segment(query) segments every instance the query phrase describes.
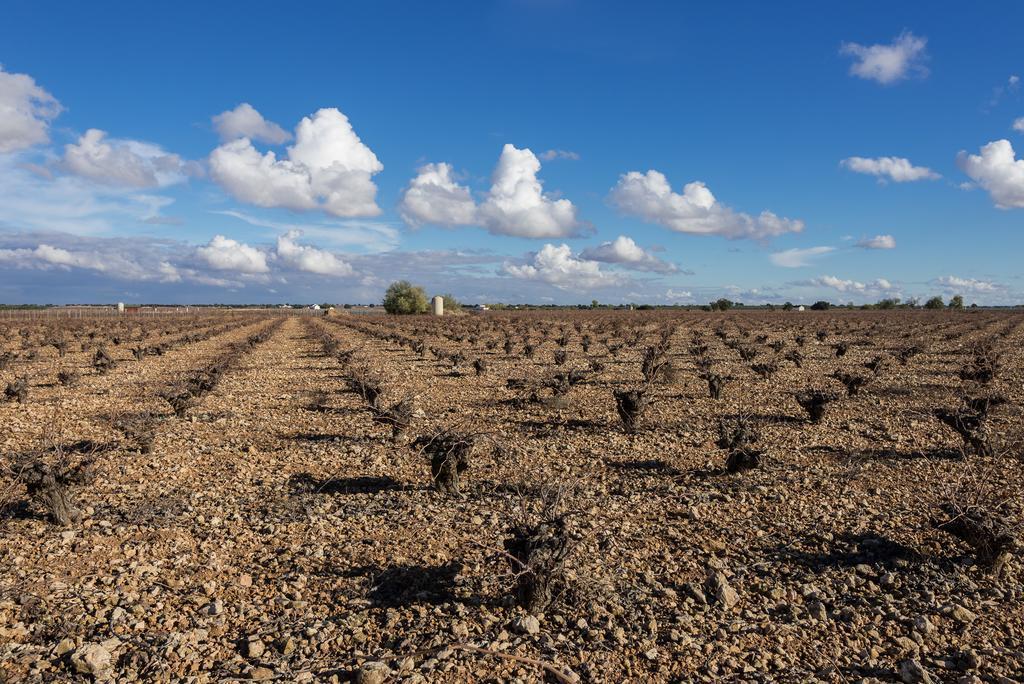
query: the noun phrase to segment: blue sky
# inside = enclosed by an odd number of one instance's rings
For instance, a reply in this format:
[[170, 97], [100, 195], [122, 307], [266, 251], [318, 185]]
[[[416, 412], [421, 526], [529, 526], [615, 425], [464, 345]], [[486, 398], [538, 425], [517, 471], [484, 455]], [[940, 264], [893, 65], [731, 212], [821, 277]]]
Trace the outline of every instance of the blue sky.
[[605, 3], [564, 0], [418, 4], [406, 3], [62, 3], [6, 2], [0, 43], [0, 302], [148, 301], [187, 302], [375, 301], [392, 279], [403, 277], [469, 301], [701, 303], [723, 295], [749, 303], [826, 300], [840, 302], [959, 294], [984, 305], [1024, 302], [1019, 255], [1024, 252], [1024, 55], [1018, 36], [1024, 10], [1018, 3], [784, 3]]

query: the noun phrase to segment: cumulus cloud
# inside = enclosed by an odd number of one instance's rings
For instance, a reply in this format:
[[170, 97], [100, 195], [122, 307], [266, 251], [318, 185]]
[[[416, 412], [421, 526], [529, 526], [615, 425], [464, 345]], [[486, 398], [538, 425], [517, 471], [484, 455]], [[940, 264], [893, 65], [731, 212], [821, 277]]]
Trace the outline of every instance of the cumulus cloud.
[[557, 149], [551, 149], [543, 152], [538, 156], [545, 161], [560, 160], [580, 160], [580, 155], [573, 151]]
[[213, 269], [233, 271], [246, 274], [254, 274], [267, 273], [269, 269], [266, 255], [260, 250], [222, 235], [217, 235], [206, 245], [196, 249], [197, 256]]
[[542, 165], [536, 155], [529, 149], [520, 149], [506, 143], [492, 176], [492, 186], [480, 205], [475, 204], [469, 189], [454, 180], [451, 166], [445, 163], [428, 164], [420, 168], [403, 193], [398, 210], [409, 225], [432, 224], [446, 226], [481, 225], [494, 234], [533, 238], [567, 237], [576, 234], [581, 226], [576, 215], [576, 208], [568, 199], [557, 199], [543, 192], [542, 182], [536, 177]]
[[787, 268], [795, 268], [809, 266], [814, 258], [835, 251], [835, 247], [823, 246], [806, 248], [794, 248], [773, 253], [769, 255], [770, 260], [774, 265]]
[[932, 283], [943, 288], [947, 293], [962, 293], [966, 292], [979, 294], [992, 293], [1005, 288], [1003, 286], [993, 282], [970, 278], [964, 278], [951, 275], [936, 278]]
[[310, 246], [298, 244], [295, 240], [303, 234], [299, 230], [294, 230], [278, 237], [276, 253], [278, 257], [282, 262], [299, 270], [322, 275], [344, 277], [353, 275], [354, 271], [350, 265], [337, 257], [333, 253]]
[[232, 110], [226, 111], [212, 117], [214, 127], [223, 142], [242, 138], [246, 138], [270, 144], [282, 144], [290, 139], [291, 135], [276, 123], [266, 120], [257, 110], [247, 103], [242, 103]]
[[866, 158], [855, 156], [841, 160], [840, 165], [854, 172], [878, 177], [881, 181], [890, 180], [897, 183], [939, 179], [940, 175], [929, 168], [920, 166], [914, 166], [907, 158], [889, 157]]
[[372, 151], [356, 135], [347, 117], [335, 108], [320, 109], [311, 117], [304, 117], [296, 128], [295, 143], [287, 149], [287, 158], [280, 159], [272, 152], [260, 153], [246, 137], [225, 143], [214, 150], [209, 159], [211, 177], [228, 192], [240, 201], [264, 207], [281, 207], [299, 211], [317, 209], [342, 217], [376, 216], [381, 212], [375, 201], [377, 187], [371, 177], [382, 170], [383, 166]]
[[1024, 133], [1024, 117], [1020, 117], [1015, 119], [1012, 125], [1013, 130]]
[[183, 181], [189, 173], [196, 173], [196, 166], [183, 161], [178, 155], [166, 153], [159, 146], [138, 141], [108, 139], [106, 132], [96, 129], [89, 129], [76, 143], [66, 145], [62, 165], [69, 172], [103, 184], [135, 188], [147, 188], [162, 187]]
[[719, 203], [704, 183], [697, 181], [686, 184], [681, 194], [673, 192], [665, 175], [654, 170], [643, 173], [634, 171], [623, 174], [609, 196], [610, 202], [624, 212], [679, 232], [695, 234], [720, 235], [730, 238], [764, 239], [791, 232], [801, 232], [804, 227], [804, 222], [780, 217], [766, 210], [756, 217], [735, 211]]
[[989, 192], [997, 207], [1002, 209], [1015, 208], [1024, 208], [1024, 159], [1016, 160], [1014, 148], [1008, 140], [1003, 139], [986, 144], [981, 149], [979, 155], [968, 154], [964, 151], [959, 152], [957, 162], [962, 171], [977, 184]]
[[818, 278], [802, 282], [797, 284], [830, 288], [842, 293], [871, 294], [887, 293], [895, 289], [888, 279], [880, 278], [866, 283], [848, 279], [843, 279], [833, 276], [825, 275]]
[[568, 199], [555, 199], [544, 193], [541, 181], [536, 177], [542, 165], [530, 149], [520, 149], [506, 143], [492, 176], [492, 185], [486, 197], [479, 207], [478, 212], [482, 224], [492, 233], [534, 238], [566, 237], [575, 234], [580, 226], [576, 216], [576, 208]]
[[62, 109], [60, 103], [29, 76], [25, 74], [17, 74], [6, 72], [0, 65], [0, 153], [9, 153], [49, 142], [49, 122], [56, 117]]
[[500, 272], [519, 279], [542, 281], [560, 289], [583, 290], [597, 287], [621, 284], [626, 280], [621, 274], [602, 271], [597, 261], [582, 259], [574, 256], [569, 246], [565, 244], [557, 246], [549, 243], [533, 255], [532, 260], [524, 264], [518, 265], [506, 262]]
[[693, 294], [689, 291], [681, 291], [670, 288], [665, 292], [664, 299], [671, 301], [693, 300]]
[[407, 223], [414, 226], [424, 224], [447, 226], [469, 225], [475, 223], [477, 208], [469, 188], [459, 184], [454, 180], [452, 166], [444, 162], [426, 164], [418, 169], [418, 173], [403, 192], [399, 205], [399, 213]]
[[867, 238], [863, 239], [857, 243], [857, 246], [866, 249], [894, 249], [896, 246], [896, 241], [892, 235], [884, 234], [886, 235], [877, 235], [871, 238]]
[[863, 45], [856, 43], [843, 43], [840, 49], [841, 54], [853, 57], [854, 61], [850, 67], [850, 74], [859, 78], [876, 81], [884, 85], [892, 84], [912, 76], [926, 77], [929, 71], [923, 64], [928, 56], [925, 50], [927, 39], [905, 31], [888, 44]]
[[583, 250], [580, 255], [581, 259], [615, 264], [619, 264], [631, 269], [661, 273], [671, 273], [679, 270], [675, 264], [660, 259], [650, 252], [637, 245], [633, 239], [627, 236], [620, 235], [614, 241], [604, 242], [597, 246]]
[[[176, 268], [160, 256], [158, 249], [154, 250], [141, 249], [137, 242], [113, 239], [103, 240], [91, 240], [81, 245], [79, 239], [52, 234], [37, 236], [38, 243], [33, 246], [22, 246], [16, 243], [13, 248], [0, 248], [0, 264], [6, 264], [18, 269], [49, 270], [55, 269], [69, 271], [76, 269], [91, 271], [121, 280], [173, 283], [182, 281], [182, 276]], [[32, 239], [26, 236], [19, 238], [8, 236], [6, 240], [21, 240]], [[62, 246], [55, 243], [65, 239], [70, 243]]]

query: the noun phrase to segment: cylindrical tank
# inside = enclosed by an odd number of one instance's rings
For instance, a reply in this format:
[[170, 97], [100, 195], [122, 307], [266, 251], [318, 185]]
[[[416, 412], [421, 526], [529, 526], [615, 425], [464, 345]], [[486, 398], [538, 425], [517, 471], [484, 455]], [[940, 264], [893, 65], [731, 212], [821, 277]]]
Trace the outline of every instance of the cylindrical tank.
[[432, 297], [432, 311], [434, 315], [439, 316], [443, 316], [444, 310], [444, 304], [443, 297], [439, 295]]

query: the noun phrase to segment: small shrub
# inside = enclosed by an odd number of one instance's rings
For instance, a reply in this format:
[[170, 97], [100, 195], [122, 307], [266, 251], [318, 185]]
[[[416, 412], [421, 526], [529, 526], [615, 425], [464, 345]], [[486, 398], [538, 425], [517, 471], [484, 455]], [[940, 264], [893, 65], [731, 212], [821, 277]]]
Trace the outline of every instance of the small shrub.
[[931, 523], [935, 528], [951, 535], [968, 545], [972, 550], [979, 563], [994, 575], [1000, 575], [1018, 543], [1005, 517], [981, 507], [970, 505], [966, 506], [955, 502], [947, 502], [939, 506], [940, 515], [932, 518]]
[[870, 380], [868, 376], [838, 371], [831, 376], [846, 387], [848, 397], [857, 396], [862, 388], [868, 384]]
[[460, 494], [462, 473], [470, 467], [470, 456], [475, 443], [474, 437], [451, 432], [443, 432], [435, 435], [418, 437], [412, 446], [429, 456], [433, 483], [436, 490], [445, 494], [456, 495]]
[[61, 369], [57, 375], [57, 379], [60, 384], [65, 387], [70, 387], [75, 385], [79, 379], [79, 375], [74, 369]]
[[100, 346], [96, 351], [93, 357], [92, 364], [93, 366], [99, 374], [106, 374], [110, 370], [116, 366], [116, 362], [109, 354], [104, 347]]
[[45, 509], [51, 521], [55, 524], [64, 527], [81, 520], [81, 513], [74, 505], [69, 485], [72, 480], [74, 473], [61, 464], [48, 464], [41, 458], [15, 466], [15, 479], [24, 485], [29, 496]]
[[522, 515], [523, 519], [510, 530], [510, 536], [504, 540], [503, 546], [515, 580], [515, 594], [517, 604], [532, 614], [543, 612], [555, 603], [565, 584], [565, 563], [573, 548], [567, 530], [567, 514], [559, 512], [561, 493], [555, 495], [545, 494], [541, 511], [536, 516]]
[[741, 472], [759, 467], [763, 459], [763, 452], [756, 450], [752, 445], [758, 441], [758, 436], [748, 421], [743, 416], [730, 423], [723, 419], [719, 420], [717, 446], [726, 452], [726, 470], [731, 473]]
[[372, 408], [374, 415], [374, 421], [391, 427], [392, 431], [392, 441], [397, 442], [403, 439], [410, 428], [416, 413], [415, 398], [409, 395], [387, 409]]
[[652, 403], [652, 399], [647, 395], [647, 387], [628, 390], [614, 390], [613, 394], [616, 404], [617, 411], [623, 426], [623, 430], [627, 433], [634, 433], [637, 423], [645, 410]]
[[22, 375], [7, 385], [4, 394], [6, 399], [10, 401], [16, 401], [20, 404], [27, 402], [29, 391], [29, 387], [27, 375]]
[[796, 402], [807, 412], [809, 419], [812, 423], [820, 423], [824, 416], [827, 405], [837, 399], [836, 395], [817, 389], [806, 390], [795, 395]]

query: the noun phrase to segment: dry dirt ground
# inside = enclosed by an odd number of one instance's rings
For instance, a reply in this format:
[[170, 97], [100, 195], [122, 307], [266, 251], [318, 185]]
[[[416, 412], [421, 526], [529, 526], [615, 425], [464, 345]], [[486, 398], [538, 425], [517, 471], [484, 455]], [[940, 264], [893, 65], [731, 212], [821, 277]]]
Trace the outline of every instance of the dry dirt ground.
[[[0, 681], [356, 681], [361, 682], [1024, 681], [1024, 569], [1016, 553], [997, 576], [977, 562], [971, 548], [930, 524], [942, 502], [977, 500], [1016, 533], [1021, 519], [1020, 407], [1024, 401], [1024, 315], [990, 312], [777, 314], [536, 314], [397, 319], [370, 316], [253, 318], [226, 332], [137, 361], [120, 351], [116, 368], [98, 375], [85, 352], [60, 360], [49, 351], [0, 373], [0, 389], [30, 367], [28, 399], [0, 403], [0, 457], [8, 471], [27, 455], [63, 453], [92, 462], [87, 477], [68, 485], [82, 520], [58, 527], [13, 475], [0, 482], [6, 498], [0, 522]], [[555, 603], [533, 616], [517, 606], [504, 539], [555, 492], [571, 546]], [[623, 431], [611, 391], [639, 385], [641, 355], [670, 321], [676, 324], [668, 354], [676, 373], [650, 387], [654, 400], [631, 435]], [[957, 407], [960, 393], [997, 392], [1008, 400], [989, 419], [994, 454], [962, 453], [962, 440], [933, 416], [934, 409]], [[409, 442], [442, 429], [477, 436], [458, 496], [435, 491], [428, 457]], [[158, 393], [261, 330], [270, 334], [230, 361], [216, 386], [176, 418]], [[359, 395], [345, 390], [354, 369], [381, 380], [383, 407], [412, 396], [417, 410], [407, 437], [396, 443]], [[716, 439], [719, 419], [743, 416], [758, 434], [759, 468], [730, 474]], [[556, 404], [507, 387], [509, 377], [535, 384], [569, 368], [588, 369], [591, 358], [603, 362]], [[1001, 354], [998, 378], [982, 389], [957, 377], [977, 344], [992, 340]], [[149, 453], [112, 426], [117, 416], [149, 410], [159, 416]], [[711, 399], [695, 362], [694, 332], [707, 344], [716, 370], [732, 377], [719, 400]], [[829, 376], [836, 369], [856, 370], [880, 354], [887, 366], [854, 398]], [[792, 393], [815, 386], [840, 395], [819, 423], [810, 423]], [[70, 363], [82, 372], [77, 387], [63, 388], [53, 378]], [[567, 362], [554, 366], [555, 339], [567, 334]], [[759, 350], [751, 364], [742, 360], [727, 339]], [[774, 359], [780, 370], [764, 379], [750, 367]], [[922, 349], [904, 365], [893, 357], [912, 344]], [[520, 353], [525, 332], [537, 348], [532, 360]], [[581, 333], [594, 337], [589, 353], [581, 351]], [[802, 354], [801, 368], [784, 358], [794, 349]], [[478, 377], [470, 363], [485, 359], [487, 371]], [[837, 359], [834, 345], [845, 340], [850, 349]], [[411, 350], [408, 340], [424, 340], [425, 352]], [[602, 339], [625, 345], [614, 356]], [[446, 352], [465, 355], [454, 370]]]

